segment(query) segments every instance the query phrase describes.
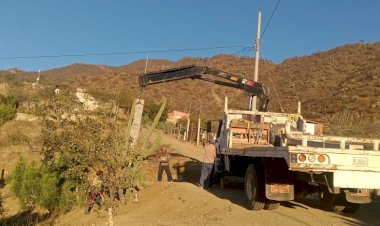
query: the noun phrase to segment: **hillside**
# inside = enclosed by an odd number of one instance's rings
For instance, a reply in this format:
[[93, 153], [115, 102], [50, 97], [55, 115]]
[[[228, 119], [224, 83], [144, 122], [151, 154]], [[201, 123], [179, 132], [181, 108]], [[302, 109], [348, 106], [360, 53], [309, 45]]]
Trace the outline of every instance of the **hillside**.
[[[371, 135], [375, 134], [380, 135], [380, 118], [378, 114], [380, 110], [380, 43], [346, 45], [326, 51], [313, 54], [309, 56], [297, 57], [286, 60], [280, 64], [274, 64], [269, 61], [264, 60], [260, 62], [259, 80], [269, 88], [271, 101], [269, 111], [280, 111], [280, 103], [286, 112], [296, 112], [297, 101], [302, 101], [303, 114], [309, 118], [321, 120], [327, 116], [340, 112], [356, 112], [358, 116], [362, 117], [364, 124], [372, 125]], [[225, 96], [229, 97], [230, 105], [235, 108], [247, 108], [247, 99], [244, 93], [227, 87], [223, 87], [197, 80], [184, 80], [152, 86], [141, 92], [138, 86], [138, 75], [144, 73], [145, 65], [145, 60], [140, 60], [127, 65], [116, 67], [101, 65], [95, 65], [75, 64], [41, 72], [41, 82], [53, 85], [58, 84], [62, 87], [73, 89], [80, 87], [93, 91], [111, 94], [126, 91], [132, 95], [140, 95], [149, 101], [157, 101], [163, 96], [167, 97], [170, 108], [187, 112], [192, 104], [192, 111], [198, 115], [200, 103], [202, 102], [202, 118], [217, 118], [221, 115]], [[175, 62], [162, 59], [149, 60], [148, 71], [154, 71], [179, 66], [193, 64], [214, 67], [229, 72], [252, 78], [254, 67], [254, 58], [229, 55], [218, 55], [211, 58], [185, 58]], [[27, 72], [15, 69], [0, 72], [0, 80], [19, 82], [24, 80], [34, 81], [37, 76], [37, 72]]]

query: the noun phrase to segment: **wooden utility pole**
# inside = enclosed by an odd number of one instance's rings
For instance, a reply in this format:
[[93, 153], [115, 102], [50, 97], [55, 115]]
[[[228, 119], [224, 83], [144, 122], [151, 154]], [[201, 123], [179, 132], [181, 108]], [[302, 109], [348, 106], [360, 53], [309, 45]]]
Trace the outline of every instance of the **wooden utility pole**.
[[186, 132], [186, 136], [185, 140], [188, 141], [189, 139], [189, 134], [190, 120], [191, 107], [191, 103], [190, 105], [189, 112], [187, 123]]
[[[260, 40], [261, 26], [261, 12], [259, 12], [258, 17], [258, 23], [257, 36], [255, 44], [256, 54], [255, 58], [255, 62], [254, 79], [252, 79], [256, 82], [258, 81], [258, 77], [259, 61]], [[252, 98], [251, 96], [250, 103], [250, 109], [248, 110], [256, 111], [257, 109], [257, 97], [255, 96]]]
[[200, 134], [200, 121], [202, 106], [202, 99], [201, 102], [200, 107], [198, 120], [197, 133], [197, 147], [199, 146]]

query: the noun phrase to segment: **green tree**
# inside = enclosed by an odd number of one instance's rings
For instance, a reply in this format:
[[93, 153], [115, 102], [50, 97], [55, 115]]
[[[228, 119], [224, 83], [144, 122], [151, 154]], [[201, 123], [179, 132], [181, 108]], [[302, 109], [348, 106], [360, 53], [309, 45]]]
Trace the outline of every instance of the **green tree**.
[[57, 174], [56, 172], [52, 172], [44, 171], [42, 175], [40, 182], [40, 187], [41, 185], [40, 191], [41, 191], [40, 195], [39, 202], [41, 205], [50, 209], [53, 209], [56, 205], [59, 199], [59, 187]]
[[15, 97], [11, 96], [6, 96], [8, 97], [2, 96], [0, 93], [0, 125], [11, 119], [15, 116], [16, 112], [16, 101]]
[[[130, 190], [141, 185], [140, 165], [146, 157], [157, 149], [162, 138], [162, 134], [156, 138], [152, 144], [146, 144], [149, 140], [142, 137], [143, 143], [139, 142], [135, 147], [129, 147], [128, 139], [130, 126], [131, 120], [127, 122], [115, 120], [110, 114], [112, 110], [110, 105], [100, 103], [98, 109], [92, 111], [88, 110], [76, 100], [75, 96], [68, 94], [62, 94], [44, 100], [41, 140], [42, 165], [37, 167], [36, 163], [28, 164], [24, 159], [20, 159], [13, 173], [13, 180], [12, 189], [20, 200], [27, 200], [34, 205], [41, 205], [51, 210], [58, 208], [63, 211], [67, 211], [78, 202], [82, 201], [91, 184], [91, 180], [96, 171], [103, 170], [105, 179], [103, 185], [108, 191], [107, 202], [110, 207], [114, 206], [116, 188], [122, 188], [126, 190]], [[164, 109], [164, 103], [150, 128], [149, 135], [154, 130]]]
[[12, 175], [12, 184], [11, 189], [16, 196], [20, 198], [22, 198], [21, 191], [21, 189], [23, 185], [24, 174], [26, 169], [26, 163], [25, 159], [21, 157], [18, 161]]
[[[149, 122], [153, 122], [153, 121], [155, 118], [161, 107], [161, 104], [159, 103], [154, 103], [156, 102], [151, 103], [147, 101], [147, 104], [145, 104], [144, 109], [144, 114], [143, 112], [144, 117], [147, 117], [146, 121]], [[167, 120], [168, 116], [168, 108], [165, 108], [160, 118], [159, 119], [160, 122], [164, 122]]]

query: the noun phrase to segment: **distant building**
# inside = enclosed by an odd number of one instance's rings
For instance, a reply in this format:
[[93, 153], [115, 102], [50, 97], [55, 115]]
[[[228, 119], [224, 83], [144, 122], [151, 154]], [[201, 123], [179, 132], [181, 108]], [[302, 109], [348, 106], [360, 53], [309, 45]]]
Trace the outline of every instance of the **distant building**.
[[56, 87], [54, 91], [55, 93], [55, 95], [59, 95], [60, 91], [59, 87], [58, 86], [57, 84]]
[[81, 103], [85, 105], [85, 107], [89, 110], [94, 110], [98, 107], [98, 103], [94, 97], [86, 93], [84, 89], [78, 88], [77, 88], [76, 92], [76, 96]]
[[174, 110], [175, 111], [173, 111], [169, 113], [168, 112], [168, 116], [167, 121], [172, 123], [175, 124], [176, 124], [178, 120], [183, 119], [187, 119], [189, 118], [189, 114], [187, 113], [182, 112]]

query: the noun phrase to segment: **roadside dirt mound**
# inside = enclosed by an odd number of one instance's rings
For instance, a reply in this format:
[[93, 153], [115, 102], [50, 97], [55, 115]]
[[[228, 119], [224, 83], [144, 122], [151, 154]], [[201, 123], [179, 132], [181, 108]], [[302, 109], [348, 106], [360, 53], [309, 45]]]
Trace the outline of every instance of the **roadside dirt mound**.
[[[114, 225], [184, 225], [255, 225], [259, 226], [274, 225], [307, 225], [311, 226], [328, 225], [378, 225], [379, 219], [377, 212], [380, 204], [376, 203], [364, 206], [356, 214], [339, 214], [328, 212], [321, 210], [316, 196], [312, 196], [301, 203], [295, 202], [284, 202], [278, 209], [269, 211], [251, 211], [245, 208], [245, 202], [243, 194], [242, 184], [232, 184], [222, 191], [215, 186], [209, 190], [203, 190], [199, 188], [194, 184], [186, 182], [156, 182], [146, 189], [142, 190], [138, 193], [139, 203], [130, 200], [126, 206], [120, 206], [114, 216]], [[107, 225], [107, 214], [105, 210], [95, 210], [88, 215], [84, 215], [82, 209], [78, 209], [60, 218], [55, 222], [58, 225]]]

